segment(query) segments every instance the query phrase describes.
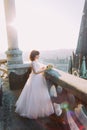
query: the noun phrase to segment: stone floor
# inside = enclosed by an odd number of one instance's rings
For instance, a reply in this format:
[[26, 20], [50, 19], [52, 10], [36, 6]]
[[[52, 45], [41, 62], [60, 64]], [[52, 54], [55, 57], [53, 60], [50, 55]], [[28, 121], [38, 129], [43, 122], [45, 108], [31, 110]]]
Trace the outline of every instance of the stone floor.
[[62, 117], [62, 116], [60, 117], [55, 116], [57, 115], [53, 115], [49, 117], [39, 119], [35, 120], [33, 120], [21, 117], [17, 114], [15, 112], [15, 103], [21, 91], [17, 90], [15, 91], [11, 91], [9, 88], [8, 80], [5, 80], [3, 86], [3, 95], [2, 106], [0, 108], [0, 130], [70, 130], [68, 125], [66, 124], [65, 123], [65, 122]]

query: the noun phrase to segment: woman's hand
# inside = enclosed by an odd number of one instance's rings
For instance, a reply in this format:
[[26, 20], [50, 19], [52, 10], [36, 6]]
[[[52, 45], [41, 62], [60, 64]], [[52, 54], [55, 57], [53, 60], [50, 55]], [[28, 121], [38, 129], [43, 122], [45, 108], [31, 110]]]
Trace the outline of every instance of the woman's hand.
[[42, 67], [41, 70], [45, 71], [47, 68], [46, 67]]

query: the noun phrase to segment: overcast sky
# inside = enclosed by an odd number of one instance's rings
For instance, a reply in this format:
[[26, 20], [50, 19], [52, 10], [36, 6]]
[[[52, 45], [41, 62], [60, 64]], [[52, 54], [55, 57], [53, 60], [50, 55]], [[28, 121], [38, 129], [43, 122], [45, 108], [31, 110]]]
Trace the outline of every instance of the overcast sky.
[[[17, 29], [18, 35], [19, 48], [24, 51], [27, 50], [37, 49], [42, 50], [50, 50], [54, 49], [67, 48], [67, 49], [72, 48], [76, 48], [79, 32], [80, 25], [81, 21], [82, 13], [84, 5], [84, 1], [86, 0], [15, 0], [16, 2], [17, 22], [15, 25]], [[5, 50], [7, 47], [6, 38], [4, 30], [5, 27], [1, 27], [2, 32], [0, 32], [1, 38], [0, 36], [1, 43], [4, 43], [5, 47], [2, 44], [2, 48], [0, 48], [1, 50]], [[1, 15], [4, 14], [2, 10], [2, 14], [0, 14], [0, 16], [4, 21], [4, 17]], [[1, 6], [2, 5], [0, 8], [3, 10], [3, 2], [1, 2]], [[4, 26], [3, 22], [0, 24]], [[4, 1], [2, 0], [0, 0], [0, 1]]]

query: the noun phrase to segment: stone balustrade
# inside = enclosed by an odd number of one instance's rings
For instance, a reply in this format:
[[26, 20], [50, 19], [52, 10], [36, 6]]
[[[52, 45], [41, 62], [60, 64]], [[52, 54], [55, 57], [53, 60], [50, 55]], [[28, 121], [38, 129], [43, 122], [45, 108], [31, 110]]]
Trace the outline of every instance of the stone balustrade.
[[52, 82], [54, 82], [52, 83], [56, 85], [55, 86], [61, 85], [59, 86], [61, 86], [65, 89], [70, 93], [71, 93], [79, 99], [84, 103], [87, 104], [87, 80], [83, 79], [67, 73], [60, 70], [54, 69], [50, 70], [49, 70], [45, 72], [45, 77]]

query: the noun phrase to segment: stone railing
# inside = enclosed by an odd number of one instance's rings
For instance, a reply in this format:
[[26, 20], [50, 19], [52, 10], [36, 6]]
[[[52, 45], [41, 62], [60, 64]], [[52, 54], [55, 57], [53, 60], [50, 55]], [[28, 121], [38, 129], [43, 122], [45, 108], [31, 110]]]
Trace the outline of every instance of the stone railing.
[[54, 82], [52, 83], [56, 85], [55, 86], [61, 85], [60, 86], [62, 87], [70, 93], [71, 93], [85, 104], [87, 105], [87, 80], [83, 79], [67, 73], [60, 70], [54, 69], [50, 70], [49, 70], [45, 72], [45, 76], [49, 81]]

